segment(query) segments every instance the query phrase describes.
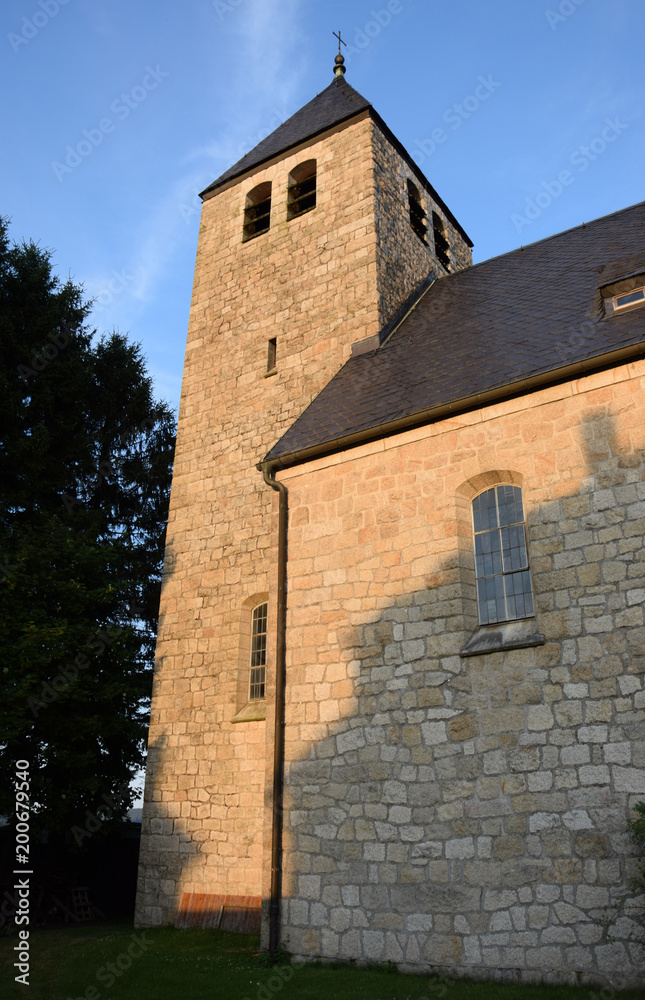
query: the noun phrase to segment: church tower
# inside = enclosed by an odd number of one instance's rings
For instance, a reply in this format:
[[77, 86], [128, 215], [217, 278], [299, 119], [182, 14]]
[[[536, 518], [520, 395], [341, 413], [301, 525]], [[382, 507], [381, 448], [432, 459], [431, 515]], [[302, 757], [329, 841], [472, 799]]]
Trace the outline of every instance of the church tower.
[[[333, 82], [204, 191], [185, 362], [171, 498], [152, 705], [136, 918], [139, 926], [174, 923], [188, 893], [215, 912], [227, 896], [229, 906], [258, 904], [266, 875], [271, 816], [272, 714], [276, 557], [271, 545], [271, 524], [277, 510], [277, 498], [255, 466], [354, 352], [371, 350], [432, 280], [470, 265], [470, 242], [465, 232], [371, 105], [345, 81], [342, 57], [337, 57]], [[287, 707], [292, 718], [299, 710], [298, 690], [290, 690], [287, 677]], [[291, 629], [289, 641], [297, 646], [297, 629]]]

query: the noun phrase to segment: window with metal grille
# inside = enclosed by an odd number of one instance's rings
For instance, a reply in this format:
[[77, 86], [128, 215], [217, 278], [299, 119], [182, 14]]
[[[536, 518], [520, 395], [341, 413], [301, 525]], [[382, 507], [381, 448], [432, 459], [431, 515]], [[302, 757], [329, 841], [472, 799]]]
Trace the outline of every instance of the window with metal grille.
[[271, 200], [271, 182], [264, 182], [253, 189], [246, 197], [243, 232], [243, 241], [247, 241], [256, 237], [269, 230], [270, 226]]
[[427, 231], [426, 214], [424, 210], [419, 191], [413, 183], [408, 179], [407, 183], [410, 223], [413, 230], [422, 242], [427, 246]]
[[296, 167], [289, 175], [287, 215], [288, 221], [311, 210], [316, 207], [316, 192], [317, 170], [316, 160], [308, 160]]
[[528, 560], [523, 505], [521, 488], [510, 485], [500, 485], [487, 490], [472, 501], [477, 591], [480, 624], [484, 625], [532, 617], [534, 612], [531, 582]]
[[250, 673], [249, 702], [265, 698], [266, 659], [267, 637], [267, 625], [268, 603], [262, 603], [252, 610]]
[[435, 246], [435, 253], [438, 260], [447, 271], [450, 271], [449, 243], [447, 239], [444, 223], [437, 213], [433, 211], [432, 215], [434, 240]]

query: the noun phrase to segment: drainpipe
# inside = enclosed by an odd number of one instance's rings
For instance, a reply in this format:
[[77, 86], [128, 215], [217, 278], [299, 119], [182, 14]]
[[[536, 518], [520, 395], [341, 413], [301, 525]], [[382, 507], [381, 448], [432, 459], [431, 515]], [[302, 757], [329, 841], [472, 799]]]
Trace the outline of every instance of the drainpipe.
[[256, 467], [262, 472], [265, 483], [279, 493], [278, 573], [275, 706], [273, 783], [272, 800], [271, 879], [269, 911], [269, 956], [274, 960], [280, 937], [280, 912], [282, 872], [282, 835], [284, 771], [285, 690], [286, 676], [286, 593], [288, 493], [285, 485], [270, 476], [269, 463], [261, 463]]

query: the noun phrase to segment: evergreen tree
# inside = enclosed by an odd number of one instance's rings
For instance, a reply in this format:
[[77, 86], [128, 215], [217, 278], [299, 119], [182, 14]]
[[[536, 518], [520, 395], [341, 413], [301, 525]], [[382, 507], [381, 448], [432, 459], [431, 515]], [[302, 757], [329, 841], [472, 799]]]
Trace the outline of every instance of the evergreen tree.
[[6, 221], [0, 220], [0, 620], [0, 815], [14, 813], [15, 761], [29, 761], [32, 804], [35, 823], [60, 834], [96, 828], [98, 820], [121, 816], [133, 800], [128, 783], [143, 761], [175, 429], [174, 417], [167, 404], [155, 401], [140, 348], [117, 333], [98, 339], [86, 324], [92, 305], [84, 301], [82, 288], [53, 274], [50, 253], [31, 243], [16, 245], [9, 241]]

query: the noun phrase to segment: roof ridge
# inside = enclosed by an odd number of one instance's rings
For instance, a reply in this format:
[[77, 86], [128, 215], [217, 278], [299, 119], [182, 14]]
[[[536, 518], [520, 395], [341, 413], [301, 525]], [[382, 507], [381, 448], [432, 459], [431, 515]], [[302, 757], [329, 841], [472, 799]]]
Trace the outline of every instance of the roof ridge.
[[548, 241], [557, 239], [577, 230], [593, 226], [614, 217], [642, 206], [645, 207], [645, 200], [642, 201], [588, 221], [584, 221], [566, 229], [534, 241], [528, 244], [524, 244], [502, 253], [478, 262], [465, 270], [470, 270], [487, 263], [501, 259], [503, 257], [526, 250]]

